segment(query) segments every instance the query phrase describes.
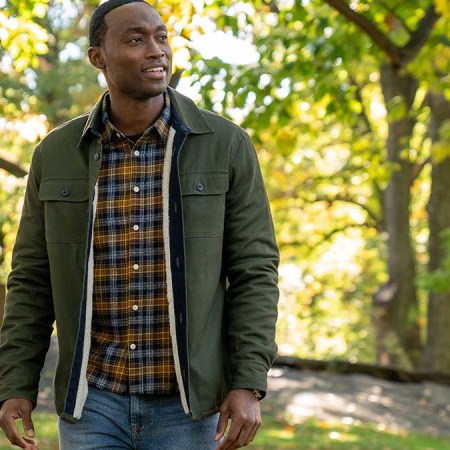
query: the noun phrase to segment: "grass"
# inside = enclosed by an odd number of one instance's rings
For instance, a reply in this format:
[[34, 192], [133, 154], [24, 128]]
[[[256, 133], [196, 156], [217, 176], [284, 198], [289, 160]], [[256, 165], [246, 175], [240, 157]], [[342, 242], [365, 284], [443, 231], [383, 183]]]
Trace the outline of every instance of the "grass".
[[[363, 425], [347, 425], [340, 423], [330, 423], [310, 420], [302, 424], [292, 424], [275, 420], [272, 416], [265, 414], [264, 419], [264, 425], [260, 430], [253, 444], [246, 448], [253, 450], [400, 450], [450, 450], [450, 440], [404, 432], [400, 433], [387, 430], [379, 430], [375, 426]], [[35, 413], [34, 422], [38, 437], [37, 441], [41, 450], [58, 450], [57, 425], [55, 416], [51, 414], [41, 413]], [[10, 450], [18, 447], [12, 447], [2, 435], [0, 439], [0, 450]]]
[[347, 425], [340, 423], [332, 423], [309, 420], [301, 424], [293, 424], [277, 421], [272, 417], [265, 415], [264, 424], [252, 445], [248, 447], [254, 450], [450, 450], [450, 440], [411, 433], [401, 432], [401, 433], [388, 430], [378, 430], [376, 426], [364, 425]]

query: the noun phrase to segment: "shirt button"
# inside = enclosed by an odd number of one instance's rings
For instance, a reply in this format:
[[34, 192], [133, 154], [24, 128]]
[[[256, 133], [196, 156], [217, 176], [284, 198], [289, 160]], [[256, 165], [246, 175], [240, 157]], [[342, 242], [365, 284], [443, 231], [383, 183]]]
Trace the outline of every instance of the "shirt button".
[[133, 189], [133, 191], [137, 193], [138, 191], [139, 193], [140, 188], [138, 186], [134, 186]]
[[97, 161], [100, 159], [100, 152], [99, 154], [98, 152], [94, 154], [94, 160]]
[[196, 185], [197, 192], [198, 191], [200, 192], [204, 190], [204, 185], [200, 182], [199, 181]]
[[121, 134], [117, 132], [116, 135], [117, 138], [121, 138]]
[[137, 231], [138, 229], [139, 231], [139, 225], [135, 224], [134, 226], [133, 224], [133, 230]]
[[130, 349], [132, 350], [136, 349], [136, 343], [135, 345], [134, 343], [130, 345]]
[[139, 269], [139, 265], [138, 264], [134, 264], [133, 267], [134, 270], [138, 270]]
[[138, 304], [137, 306], [136, 304], [132, 306], [132, 308], [135, 312], [136, 311], [139, 309]]
[[140, 154], [139, 150], [135, 150], [134, 153], [135, 156], [139, 156]]

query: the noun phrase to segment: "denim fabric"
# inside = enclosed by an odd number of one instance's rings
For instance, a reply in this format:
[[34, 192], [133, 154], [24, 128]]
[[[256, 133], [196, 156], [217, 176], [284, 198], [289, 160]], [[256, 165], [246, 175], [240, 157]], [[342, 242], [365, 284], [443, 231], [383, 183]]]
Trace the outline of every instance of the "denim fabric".
[[218, 419], [217, 414], [202, 420], [194, 421], [184, 413], [179, 396], [122, 395], [100, 390], [90, 387], [88, 397], [83, 412], [82, 418], [74, 424], [59, 419], [60, 450], [197, 450], [212, 450], [216, 448], [218, 443], [214, 441]]

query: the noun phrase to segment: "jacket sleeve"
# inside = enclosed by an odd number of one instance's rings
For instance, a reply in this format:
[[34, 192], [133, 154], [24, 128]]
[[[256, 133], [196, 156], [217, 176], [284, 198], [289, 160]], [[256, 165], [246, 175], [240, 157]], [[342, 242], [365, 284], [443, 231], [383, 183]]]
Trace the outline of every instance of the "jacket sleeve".
[[41, 154], [39, 146], [34, 153], [30, 171], [20, 223], [12, 258], [12, 270], [8, 279], [4, 319], [0, 334], [0, 403], [10, 398], [27, 398], [36, 406], [40, 374], [49, 345], [53, 327], [54, 317], [48, 259], [46, 246], [43, 203], [39, 200], [39, 189], [41, 173]]
[[248, 135], [243, 132], [234, 144], [231, 152], [229, 172], [229, 190], [227, 194], [225, 224], [225, 267], [229, 285], [227, 293], [228, 334], [232, 389], [241, 388], [259, 389], [263, 391], [267, 390], [267, 373], [271, 366], [276, 355], [275, 330], [277, 316], [279, 255], [268, 200], [254, 147]]

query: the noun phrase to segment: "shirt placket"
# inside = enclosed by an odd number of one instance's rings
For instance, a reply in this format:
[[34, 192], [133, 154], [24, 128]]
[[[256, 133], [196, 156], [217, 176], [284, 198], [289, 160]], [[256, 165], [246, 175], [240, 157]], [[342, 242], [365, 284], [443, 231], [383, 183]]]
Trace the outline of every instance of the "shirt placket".
[[131, 158], [130, 156], [130, 203], [129, 226], [129, 247], [130, 269], [130, 294], [127, 306], [129, 321], [129, 333], [130, 338], [129, 345], [129, 372], [130, 392], [140, 392], [140, 388], [139, 383], [142, 382], [142, 376], [139, 376], [140, 369], [142, 369], [143, 363], [138, 356], [144, 351], [140, 347], [143, 343], [142, 335], [143, 331], [142, 308], [144, 267], [142, 244], [143, 234], [145, 225], [142, 220], [142, 212], [145, 207], [145, 187], [144, 183], [145, 177], [142, 161], [143, 156], [142, 151], [142, 147], [137, 143], [133, 146], [130, 145]]

